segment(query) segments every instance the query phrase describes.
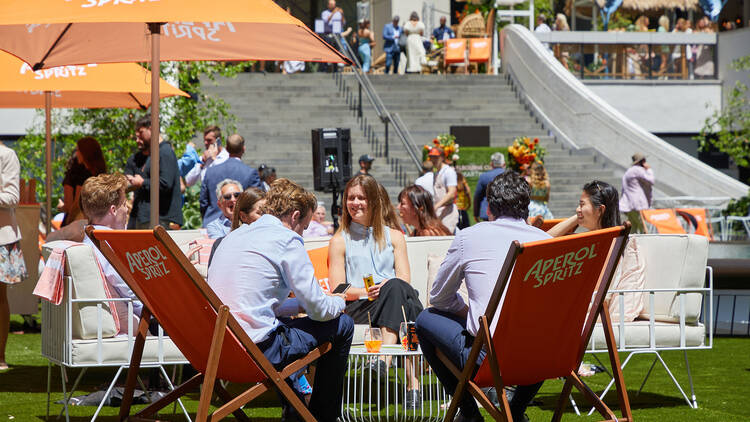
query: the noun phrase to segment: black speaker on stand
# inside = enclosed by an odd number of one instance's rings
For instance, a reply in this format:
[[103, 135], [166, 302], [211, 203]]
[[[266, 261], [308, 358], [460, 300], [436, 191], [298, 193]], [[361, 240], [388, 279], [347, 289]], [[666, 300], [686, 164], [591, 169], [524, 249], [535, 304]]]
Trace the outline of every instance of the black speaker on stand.
[[350, 128], [319, 128], [312, 130], [313, 169], [314, 177], [314, 187], [315, 191], [331, 192], [333, 196], [331, 211], [335, 230], [338, 230], [338, 218], [340, 211], [338, 204], [338, 195], [351, 177], [352, 161], [351, 149]]

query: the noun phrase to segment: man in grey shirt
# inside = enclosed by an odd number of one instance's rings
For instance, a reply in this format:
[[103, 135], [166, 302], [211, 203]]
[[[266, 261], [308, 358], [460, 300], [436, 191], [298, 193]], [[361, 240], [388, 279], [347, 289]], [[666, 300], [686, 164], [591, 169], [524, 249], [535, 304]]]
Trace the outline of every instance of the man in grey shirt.
[[[515, 172], [509, 171], [496, 176], [487, 187], [488, 216], [490, 221], [480, 223], [460, 231], [453, 241], [433, 283], [430, 295], [431, 307], [423, 311], [416, 320], [417, 333], [423, 354], [438, 377], [450, 394], [454, 393], [458, 380], [436, 355], [436, 350], [440, 349], [459, 369], [464, 367], [478, 329], [478, 318], [484, 314], [498, 278], [503, 262], [512, 242], [516, 240], [523, 243], [551, 238], [548, 234], [527, 224], [530, 188], [526, 181]], [[523, 421], [526, 407], [541, 386], [540, 382], [530, 386], [519, 386], [510, 403], [513, 420]], [[472, 396], [467, 392], [462, 399], [456, 421], [482, 421], [482, 417]], [[465, 303], [458, 290], [462, 282], [466, 282], [469, 304]], [[485, 357], [484, 350], [479, 354], [477, 369]], [[496, 319], [490, 329], [494, 332]]]

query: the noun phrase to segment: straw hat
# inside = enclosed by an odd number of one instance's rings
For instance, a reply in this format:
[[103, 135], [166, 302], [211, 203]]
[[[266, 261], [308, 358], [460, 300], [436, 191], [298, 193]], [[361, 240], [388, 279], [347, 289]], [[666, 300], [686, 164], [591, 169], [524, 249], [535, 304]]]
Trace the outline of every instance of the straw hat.
[[639, 152], [637, 153], [636, 153], [632, 156], [632, 160], [633, 160], [631, 165], [635, 165], [646, 159], [645, 155]]

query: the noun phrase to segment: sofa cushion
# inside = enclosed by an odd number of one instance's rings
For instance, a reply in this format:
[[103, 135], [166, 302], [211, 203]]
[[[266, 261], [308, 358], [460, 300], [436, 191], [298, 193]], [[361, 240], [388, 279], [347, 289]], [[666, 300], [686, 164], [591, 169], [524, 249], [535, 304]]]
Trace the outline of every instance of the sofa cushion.
[[[71, 290], [71, 297], [77, 299], [102, 299], [110, 297], [106, 288], [106, 281], [103, 277], [97, 264], [93, 249], [87, 245], [79, 245], [66, 248], [66, 274], [72, 278], [68, 286]], [[102, 303], [101, 319], [102, 338], [112, 337], [118, 333], [118, 325], [125, 325], [120, 329], [127, 329], [127, 322], [122, 320], [123, 324], [116, 324], [110, 308], [111, 302], [83, 302], [72, 304], [72, 332], [73, 338], [84, 339], [92, 339], [97, 338], [98, 317], [97, 303]]]
[[[645, 282], [645, 266], [644, 257], [641, 256], [638, 246], [638, 238], [635, 237], [630, 239], [624, 251], [611, 284], [610, 290], [640, 290], [644, 288]], [[621, 317], [620, 315], [621, 303], [624, 308], [624, 321], [629, 322], [635, 320], [642, 311], [643, 305], [644, 293], [624, 293], [620, 294], [609, 294], [610, 306], [609, 310], [612, 321], [619, 321]]]
[[[624, 346], [620, 340], [619, 324], [613, 324], [613, 331], [615, 340], [620, 350], [649, 348], [651, 339], [649, 321], [638, 320], [631, 322], [625, 322]], [[680, 325], [666, 322], [655, 322], [654, 329], [654, 339], [656, 348], [673, 347], [680, 347]], [[703, 324], [685, 325], [685, 347], [696, 347], [704, 345], [706, 328]], [[602, 325], [597, 322], [587, 347], [587, 351], [596, 350], [606, 352], [607, 348]]]
[[[708, 254], [708, 239], [702, 235], [632, 235], [638, 242], [639, 248], [645, 258], [645, 288], [702, 288], [705, 284], [705, 271]], [[679, 295], [673, 292], [654, 293], [654, 307], [653, 312], [655, 320], [667, 322], [679, 322], [680, 302]], [[702, 293], [685, 293], [685, 314], [687, 323], [695, 323], [699, 318], [701, 311]], [[644, 306], [638, 318], [649, 319], [651, 312], [649, 305], [650, 301], [648, 295], [644, 299]]]
[[[103, 339], [101, 343], [96, 340], [73, 340], [71, 347], [71, 365], [129, 365], [132, 351], [132, 346], [128, 339], [127, 335], [119, 335], [113, 338]], [[145, 364], [162, 362], [172, 364], [187, 363], [185, 358], [169, 337], [162, 337], [161, 341], [157, 336], [147, 336], [145, 343], [141, 363]]]
[[[440, 267], [445, 258], [446, 254], [429, 254], [427, 260], [427, 282], [425, 298], [425, 302], [430, 306], [429, 298], [433, 283]], [[458, 292], [461, 296], [466, 304], [469, 304], [468, 295], [468, 291], [465, 283], [462, 282], [459, 288]]]

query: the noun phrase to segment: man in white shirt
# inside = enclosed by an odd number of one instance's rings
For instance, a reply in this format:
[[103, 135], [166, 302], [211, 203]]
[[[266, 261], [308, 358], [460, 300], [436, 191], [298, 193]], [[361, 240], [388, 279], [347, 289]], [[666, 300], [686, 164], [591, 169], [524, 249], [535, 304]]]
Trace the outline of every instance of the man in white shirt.
[[455, 169], [446, 163], [443, 148], [438, 147], [434, 147], [430, 150], [428, 155], [436, 171], [434, 178], [433, 189], [433, 194], [434, 206], [437, 217], [441, 219], [442, 223], [453, 233], [458, 223], [459, 214], [455, 201], [457, 193], [457, 175]]
[[[431, 307], [423, 311], [416, 320], [417, 333], [423, 354], [448, 392], [453, 395], [458, 381], [437, 356], [435, 350], [439, 349], [460, 369], [464, 367], [478, 329], [478, 319], [485, 311], [497, 281], [504, 258], [512, 242], [516, 240], [522, 243], [550, 238], [548, 234], [527, 224], [530, 187], [516, 172], [508, 171], [498, 176], [488, 185], [487, 192], [489, 221], [476, 224], [459, 232], [452, 243], [433, 283], [430, 295]], [[509, 404], [514, 421], [523, 421], [526, 407], [541, 386], [540, 382], [530, 386], [519, 386]], [[460, 412], [455, 421], [481, 421], [482, 417], [472, 396], [467, 391], [460, 404]], [[457, 292], [462, 282], [466, 283], [469, 299], [468, 305]], [[481, 363], [485, 355], [483, 350], [476, 363]]]
[[199, 181], [203, 181], [207, 169], [212, 166], [220, 164], [226, 161], [229, 157], [228, 151], [222, 147], [221, 129], [218, 126], [212, 125], [204, 128], [204, 143], [205, 149], [202, 155], [202, 162], [197, 163], [185, 176], [185, 182], [186, 186], [191, 186]]
[[[540, 13], [537, 17], [537, 25], [534, 31], [538, 33], [548, 33], [552, 32], [551, 28], [547, 25], [546, 20], [546, 16]], [[549, 49], [549, 43], [541, 43], [548, 49]]]
[[434, 175], [432, 171], [433, 165], [431, 161], [427, 160], [422, 163], [422, 175], [415, 180], [415, 185], [420, 186], [432, 195], [434, 196], [434, 191], [433, 187], [434, 181]]
[[[127, 227], [129, 211], [125, 194], [128, 184], [127, 179], [122, 174], [103, 174], [88, 178], [83, 185], [80, 196], [81, 207], [89, 222], [96, 230], [123, 230]], [[87, 235], [82, 242], [92, 247], [97, 260], [101, 267], [108, 285], [112, 288], [119, 297], [132, 299], [133, 315], [140, 317], [143, 306], [141, 302]], [[128, 308], [126, 304], [120, 301], [115, 304], [120, 325], [121, 332], [127, 332], [128, 324]]]
[[231, 230], [233, 218], [233, 214], [237, 200], [242, 191], [242, 186], [240, 182], [230, 179], [225, 179], [217, 185], [216, 192], [218, 206], [222, 214], [216, 219], [206, 225], [207, 233], [209, 238], [214, 239], [220, 238], [226, 236]]
[[[315, 196], [289, 180], [281, 178], [274, 182], [266, 197], [263, 216], [251, 225], [244, 225], [228, 234], [217, 249], [208, 273], [208, 283], [232, 313], [249, 336], [277, 369], [303, 356], [324, 342], [331, 342], [333, 349], [318, 360], [314, 386], [309, 408], [318, 421], [335, 421], [340, 414], [344, 378], [353, 332], [353, 320], [342, 313], [346, 305], [343, 294], [330, 294], [323, 291], [315, 277], [313, 266], [305, 250], [301, 234], [308, 225], [317, 204]], [[283, 316], [295, 315], [304, 311], [308, 317], [289, 320]], [[295, 294], [295, 299], [288, 299], [290, 292]]]

